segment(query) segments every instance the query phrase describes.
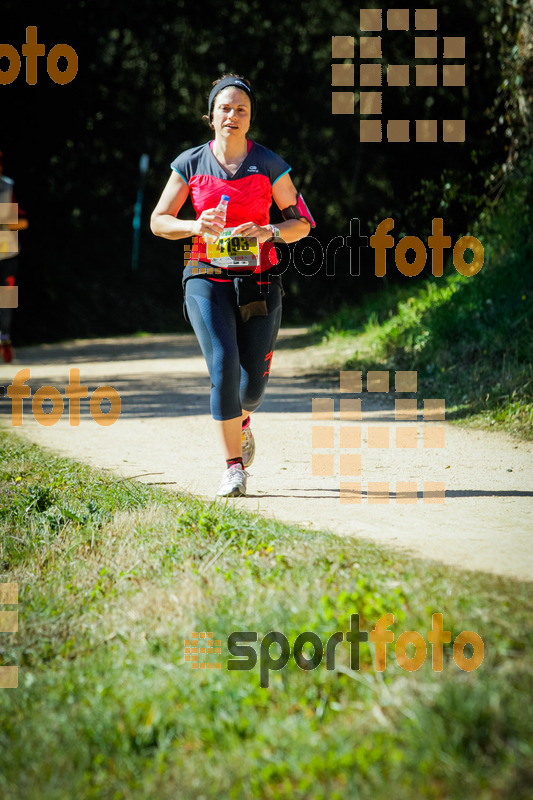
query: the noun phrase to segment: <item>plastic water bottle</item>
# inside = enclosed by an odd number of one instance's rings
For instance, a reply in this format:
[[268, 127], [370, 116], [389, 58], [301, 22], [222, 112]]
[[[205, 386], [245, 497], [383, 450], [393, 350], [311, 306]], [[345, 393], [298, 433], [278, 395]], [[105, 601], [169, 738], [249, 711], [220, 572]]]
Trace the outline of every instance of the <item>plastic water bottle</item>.
[[[225, 227], [227, 208], [230, 197], [227, 195], [222, 195], [220, 199], [219, 203], [216, 208], [217, 212], [220, 212], [223, 216], [223, 225], [225, 229]], [[219, 237], [216, 235], [208, 234], [204, 234], [204, 239], [206, 243], [211, 244], [215, 243]]]

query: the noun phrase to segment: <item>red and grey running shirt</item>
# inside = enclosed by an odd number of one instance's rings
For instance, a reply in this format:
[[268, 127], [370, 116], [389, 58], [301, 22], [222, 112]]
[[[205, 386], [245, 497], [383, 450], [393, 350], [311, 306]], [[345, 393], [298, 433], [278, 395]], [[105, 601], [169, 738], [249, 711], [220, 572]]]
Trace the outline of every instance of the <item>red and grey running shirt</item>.
[[[255, 142], [247, 139], [248, 149], [247, 155], [235, 174], [230, 178], [212, 153], [213, 140], [202, 145], [183, 152], [171, 164], [171, 168], [183, 178], [189, 187], [191, 199], [198, 219], [203, 210], [216, 207], [223, 193], [230, 197], [227, 210], [226, 227], [235, 227], [246, 222], [253, 221], [257, 224], [263, 226], [269, 223], [269, 213], [272, 202], [272, 187], [278, 179], [290, 171], [291, 167], [280, 157], [267, 148]], [[191, 253], [192, 259], [209, 264], [205, 243], [202, 237], [194, 237]], [[262, 272], [269, 269], [276, 264], [275, 251], [267, 258], [259, 258], [260, 263], [254, 272]], [[272, 250], [271, 246], [267, 246], [267, 251]]]

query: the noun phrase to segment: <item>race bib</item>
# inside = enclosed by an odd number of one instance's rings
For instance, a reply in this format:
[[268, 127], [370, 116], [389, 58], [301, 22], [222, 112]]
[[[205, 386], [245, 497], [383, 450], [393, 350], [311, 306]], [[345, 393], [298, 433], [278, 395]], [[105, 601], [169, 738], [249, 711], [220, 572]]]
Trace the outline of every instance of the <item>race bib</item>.
[[232, 236], [233, 228], [224, 229], [217, 241], [212, 244], [207, 242], [207, 256], [210, 260], [212, 265], [220, 267], [231, 268], [255, 268], [259, 261], [259, 247], [257, 238], [253, 237]]

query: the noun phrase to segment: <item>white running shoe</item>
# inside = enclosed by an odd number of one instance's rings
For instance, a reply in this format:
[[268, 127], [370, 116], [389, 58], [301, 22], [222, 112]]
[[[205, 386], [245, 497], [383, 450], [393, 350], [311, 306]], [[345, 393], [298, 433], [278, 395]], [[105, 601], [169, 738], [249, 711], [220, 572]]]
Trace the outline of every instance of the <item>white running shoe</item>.
[[238, 463], [228, 468], [223, 475], [221, 484], [217, 493], [217, 496], [237, 496], [246, 495], [246, 479], [248, 474]]
[[251, 431], [250, 424], [242, 431], [241, 441], [242, 439], [242, 456], [244, 467], [247, 468], [253, 461], [255, 453], [255, 443], [253, 435]]

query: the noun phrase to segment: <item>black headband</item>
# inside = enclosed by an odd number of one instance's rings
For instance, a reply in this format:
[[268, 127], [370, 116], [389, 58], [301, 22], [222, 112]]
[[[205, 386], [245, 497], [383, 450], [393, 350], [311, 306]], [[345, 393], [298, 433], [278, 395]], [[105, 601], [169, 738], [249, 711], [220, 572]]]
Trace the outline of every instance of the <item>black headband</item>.
[[217, 94], [224, 89], [230, 86], [234, 86], [246, 92], [250, 98], [251, 106], [251, 120], [252, 122], [255, 115], [255, 110], [256, 104], [254, 92], [242, 79], [233, 77], [226, 77], [219, 81], [210, 92], [208, 104], [209, 113], [209, 117], [211, 120], [213, 102]]

